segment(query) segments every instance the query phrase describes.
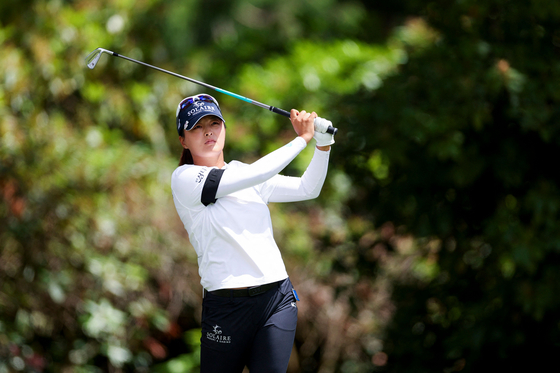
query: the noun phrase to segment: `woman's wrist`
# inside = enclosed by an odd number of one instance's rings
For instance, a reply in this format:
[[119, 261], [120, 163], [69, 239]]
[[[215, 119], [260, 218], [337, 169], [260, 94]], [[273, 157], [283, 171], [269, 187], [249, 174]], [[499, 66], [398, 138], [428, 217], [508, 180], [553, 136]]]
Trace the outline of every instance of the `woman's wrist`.
[[313, 138], [313, 134], [305, 133], [301, 135], [298, 136], [301, 137], [304, 141], [305, 139], [306, 144], [308, 144], [311, 140]]

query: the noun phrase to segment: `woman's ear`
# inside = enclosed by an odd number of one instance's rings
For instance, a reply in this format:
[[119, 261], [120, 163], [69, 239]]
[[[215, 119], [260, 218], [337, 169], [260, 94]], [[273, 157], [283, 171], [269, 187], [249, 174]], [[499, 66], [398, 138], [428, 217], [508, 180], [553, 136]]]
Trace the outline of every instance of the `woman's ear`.
[[184, 149], [188, 149], [187, 145], [185, 143], [185, 137], [181, 136], [179, 136], [179, 139], [181, 144]]

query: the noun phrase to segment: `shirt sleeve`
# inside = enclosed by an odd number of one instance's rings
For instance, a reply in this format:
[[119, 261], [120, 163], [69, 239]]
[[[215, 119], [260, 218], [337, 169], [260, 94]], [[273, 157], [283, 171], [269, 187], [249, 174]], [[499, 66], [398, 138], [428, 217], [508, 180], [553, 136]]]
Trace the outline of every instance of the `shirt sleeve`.
[[171, 184], [172, 192], [177, 202], [179, 202], [182, 206], [192, 208], [199, 206], [204, 207], [201, 202], [201, 197], [206, 180], [207, 177], [212, 168], [208, 167], [192, 165], [184, 165], [177, 168], [172, 175]]
[[307, 144], [303, 138], [297, 137], [293, 141], [261, 158], [253, 163], [244, 167], [231, 170], [226, 169], [221, 178], [216, 195], [216, 199], [243, 189], [258, 185], [270, 179], [276, 175], [282, 170], [305, 148]]
[[327, 174], [330, 151], [322, 151], [316, 148], [315, 149], [314, 155], [309, 165], [301, 178], [277, 175], [265, 183], [261, 189], [261, 194], [264, 200], [268, 202], [293, 202], [311, 199], [318, 197], [324, 183]]

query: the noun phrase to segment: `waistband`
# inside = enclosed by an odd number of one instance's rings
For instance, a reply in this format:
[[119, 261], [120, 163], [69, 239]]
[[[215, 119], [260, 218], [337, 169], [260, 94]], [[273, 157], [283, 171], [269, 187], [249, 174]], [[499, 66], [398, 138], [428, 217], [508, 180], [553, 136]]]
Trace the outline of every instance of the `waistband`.
[[262, 294], [275, 287], [278, 287], [284, 280], [279, 281], [271, 283], [249, 288], [243, 289], [220, 289], [212, 291], [208, 291], [204, 288], [204, 297], [208, 294], [223, 297], [250, 297]]

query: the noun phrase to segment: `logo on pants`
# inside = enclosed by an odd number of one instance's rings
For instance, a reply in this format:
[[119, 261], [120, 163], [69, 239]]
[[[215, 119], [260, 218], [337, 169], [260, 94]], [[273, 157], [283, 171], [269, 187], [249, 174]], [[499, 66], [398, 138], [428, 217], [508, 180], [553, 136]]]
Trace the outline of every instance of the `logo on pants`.
[[207, 332], [206, 335], [207, 339], [214, 342], [221, 343], [231, 343], [231, 336], [228, 336], [222, 335], [223, 333], [220, 326], [219, 325], [215, 325], [214, 327], [213, 325], [213, 332]]

